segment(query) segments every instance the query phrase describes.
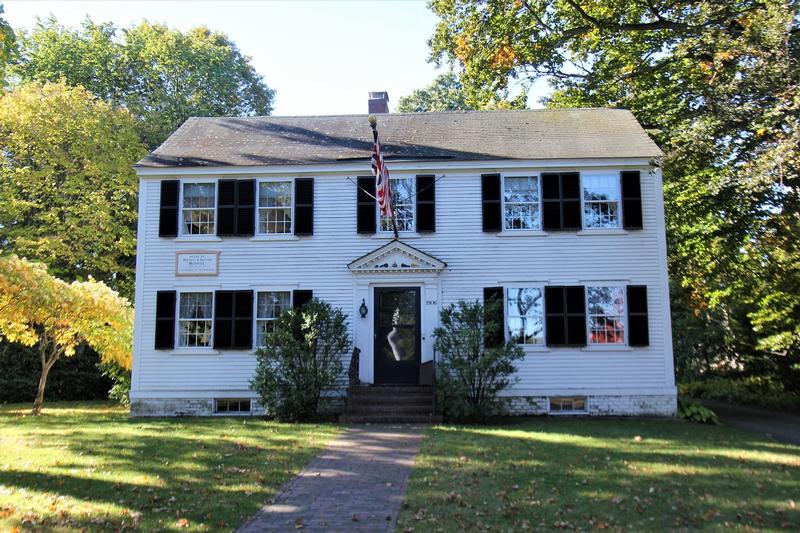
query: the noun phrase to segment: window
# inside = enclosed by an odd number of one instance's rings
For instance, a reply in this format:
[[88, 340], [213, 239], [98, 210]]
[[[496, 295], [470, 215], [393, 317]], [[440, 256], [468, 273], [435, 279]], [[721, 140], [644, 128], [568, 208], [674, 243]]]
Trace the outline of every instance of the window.
[[508, 230], [517, 229], [539, 230], [541, 226], [539, 212], [539, 188], [538, 177], [517, 177], [504, 177], [504, 229]]
[[290, 309], [290, 300], [291, 293], [287, 291], [285, 292], [259, 292], [257, 296], [257, 333], [256, 346], [264, 346], [266, 334], [273, 330], [274, 320], [278, 318], [283, 311]]
[[544, 300], [542, 288], [507, 288], [507, 326], [509, 338], [518, 344], [530, 344], [535, 345], [544, 343]]
[[182, 198], [182, 235], [211, 235], [215, 233], [215, 206], [216, 182], [206, 183], [184, 183]]
[[188, 292], [180, 294], [179, 317], [179, 347], [211, 347], [211, 342], [213, 319], [213, 292]]
[[[403, 232], [411, 232], [415, 230], [414, 218], [415, 212], [415, 177], [392, 177], [390, 180], [392, 192], [394, 196], [394, 208], [398, 231]], [[385, 232], [389, 232], [393, 231], [391, 218], [387, 217], [381, 217], [380, 224], [380, 231]]]
[[251, 413], [251, 399], [224, 398], [215, 399], [215, 406], [214, 413]]
[[623, 344], [625, 340], [623, 319], [624, 315], [624, 296], [625, 292], [623, 287], [615, 286], [611, 287], [587, 287], [589, 334], [589, 343], [594, 344]]
[[550, 411], [551, 413], [566, 412], [586, 412], [586, 396], [572, 396], [570, 397], [549, 397]]
[[259, 221], [258, 232], [264, 234], [290, 234], [292, 230], [292, 181], [261, 181], [259, 185]]
[[618, 175], [584, 175], [582, 179], [583, 189], [583, 200], [584, 228], [620, 228], [620, 180]]

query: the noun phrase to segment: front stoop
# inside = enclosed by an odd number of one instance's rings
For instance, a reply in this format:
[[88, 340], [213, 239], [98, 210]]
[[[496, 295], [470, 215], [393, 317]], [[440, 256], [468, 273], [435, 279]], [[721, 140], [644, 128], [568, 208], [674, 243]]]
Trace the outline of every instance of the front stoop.
[[342, 423], [438, 423], [442, 421], [442, 416], [434, 414], [434, 392], [432, 387], [424, 386], [359, 386], [349, 388], [346, 411], [340, 418]]

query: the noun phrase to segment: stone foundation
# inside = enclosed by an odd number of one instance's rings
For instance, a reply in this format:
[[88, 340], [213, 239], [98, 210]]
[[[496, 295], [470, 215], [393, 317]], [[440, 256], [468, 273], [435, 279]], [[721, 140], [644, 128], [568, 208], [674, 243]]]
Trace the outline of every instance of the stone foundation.
[[[131, 400], [130, 413], [132, 417], [170, 417], [193, 416], [262, 416], [266, 414], [265, 408], [260, 404], [260, 399], [251, 398], [251, 411], [247, 413], [224, 413], [214, 414], [214, 398], [148, 398]], [[344, 411], [346, 396], [331, 396], [322, 398], [320, 410], [323, 414], [337, 414]]]
[[[558, 416], [571, 415], [606, 416], [659, 416], [672, 417], [676, 415], [677, 409], [677, 400], [675, 395], [586, 395], [586, 410], [581, 412], [558, 413]], [[530, 396], [528, 397], [514, 397], [509, 399], [508, 412], [513, 415], [549, 415], [549, 398], [545, 396]]]

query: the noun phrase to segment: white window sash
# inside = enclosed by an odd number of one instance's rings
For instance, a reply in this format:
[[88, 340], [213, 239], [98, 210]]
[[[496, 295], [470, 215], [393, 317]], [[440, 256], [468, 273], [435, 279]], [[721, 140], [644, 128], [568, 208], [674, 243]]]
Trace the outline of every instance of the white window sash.
[[[502, 232], [521, 232], [540, 231], [543, 229], [542, 224], [542, 182], [540, 173], [525, 174], [527, 175], [515, 174], [503, 174], [501, 181], [501, 205], [502, 227]], [[536, 178], [537, 188], [537, 192], [538, 202], [511, 202], [511, 205], [537, 205], [537, 222], [538, 228], [510, 228], [506, 226], [506, 212], [505, 189], [506, 178]]]
[[[178, 347], [178, 349], [212, 349], [214, 344], [215, 299], [215, 291], [210, 291], [205, 288], [200, 288], [196, 289], [190, 289], [180, 290], [177, 295], [177, 303], [175, 312], [177, 325], [175, 333], [176, 338], [174, 346]], [[183, 295], [190, 293], [211, 294], [211, 318], [195, 319], [188, 318], [183, 320], [180, 315], [181, 309], [181, 300]], [[184, 322], [210, 322], [210, 332], [208, 345], [204, 346], [200, 345], [181, 345], [181, 324]]]
[[[627, 301], [627, 286], [597, 282], [589, 282], [584, 285], [585, 289], [584, 292], [586, 315], [586, 336], [587, 346], [628, 346]], [[617, 315], [596, 314], [590, 313], [589, 302], [589, 288], [618, 288], [622, 290], [623, 305], [619, 318], [622, 325], [623, 333], [623, 342], [619, 343], [599, 342], [592, 342], [592, 317], [616, 317]]]
[[273, 290], [267, 289], [263, 289], [254, 291], [254, 301], [253, 305], [254, 313], [254, 319], [255, 327], [253, 333], [253, 346], [258, 349], [264, 346], [259, 343], [260, 324], [263, 322], [274, 322], [278, 317], [270, 318], [259, 318], [258, 313], [258, 296], [262, 293], [288, 293], [289, 296], [287, 305], [287, 309], [293, 309], [293, 290], [281, 290], [277, 289]]
[[[511, 340], [510, 331], [510, 314], [508, 311], [508, 289], [539, 289], [542, 300], [542, 306], [541, 322], [543, 330], [540, 343], [518, 343], [519, 346], [533, 347], [546, 346], [545, 334], [546, 328], [546, 312], [544, 299], [545, 297], [545, 286], [533, 284], [518, 284], [503, 286], [503, 298], [504, 330], [504, 338], [506, 342]], [[521, 317], [514, 315], [517, 318], [528, 318], [526, 317]]]
[[[621, 172], [617, 172], [617, 177], [616, 184], [618, 200], [602, 201], [595, 200], [585, 201], [585, 180], [600, 174], [586, 174], [582, 172], [580, 175], [580, 188], [581, 210], [582, 229], [588, 231], [603, 230], [622, 229], [623, 215], [621, 177]], [[587, 204], [617, 204], [617, 224], [612, 227], [606, 227], [588, 226], [586, 218], [586, 208]]]
[[[268, 178], [261, 178], [257, 180], [256, 189], [256, 235], [263, 236], [281, 236], [290, 235], [294, 233], [295, 216], [294, 209], [295, 200], [294, 181], [293, 177], [272, 177]], [[289, 205], [285, 207], [261, 207], [261, 201], [260, 188], [262, 183], [276, 183], [279, 182], [289, 182]], [[288, 209], [290, 218], [288, 231], [284, 232], [261, 232], [262, 210], [284, 211]]]
[[[180, 211], [179, 230], [180, 237], [204, 237], [210, 235], [216, 235], [217, 222], [216, 217], [218, 202], [218, 180], [207, 178], [205, 179], [193, 179], [179, 182], [179, 194], [178, 203]], [[208, 184], [211, 183], [214, 185], [214, 201], [212, 207], [194, 208], [188, 208], [184, 207], [184, 191], [186, 185], [203, 184]], [[211, 211], [212, 215], [211, 229], [209, 233], [190, 233], [186, 232], [186, 218], [183, 213], [194, 211]]]
[[[406, 229], [402, 229], [398, 228], [399, 233], [412, 233], [416, 231], [416, 222], [417, 218], [416, 205], [416, 176], [410, 175], [398, 175], [389, 177], [391, 181], [400, 180], [411, 180], [411, 185], [412, 195], [410, 199], [407, 203], [395, 203], [395, 216], [397, 206], [404, 207], [409, 207], [411, 211], [411, 221], [410, 228]], [[383, 229], [383, 225], [384, 217], [381, 216], [379, 207], [376, 202], [377, 231], [382, 234], [393, 233], [393, 229], [390, 221], [388, 229]], [[392, 193], [396, 202], [396, 189], [392, 185]]]

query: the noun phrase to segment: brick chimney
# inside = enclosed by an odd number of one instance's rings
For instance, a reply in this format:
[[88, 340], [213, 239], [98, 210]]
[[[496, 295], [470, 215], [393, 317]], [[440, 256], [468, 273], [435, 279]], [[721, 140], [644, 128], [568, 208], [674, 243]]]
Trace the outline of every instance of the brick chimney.
[[370, 114], [385, 113], [389, 113], [389, 107], [388, 103], [389, 99], [387, 92], [369, 92], [368, 111]]

